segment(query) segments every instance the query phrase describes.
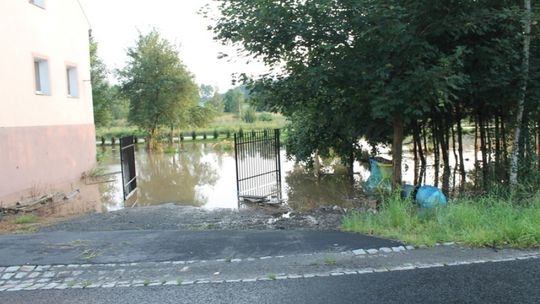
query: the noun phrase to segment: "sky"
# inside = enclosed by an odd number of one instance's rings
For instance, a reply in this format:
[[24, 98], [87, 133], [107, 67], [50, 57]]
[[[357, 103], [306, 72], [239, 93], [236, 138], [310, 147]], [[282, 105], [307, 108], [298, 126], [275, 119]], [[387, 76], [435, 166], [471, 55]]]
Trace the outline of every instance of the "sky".
[[[206, 30], [212, 21], [198, 14], [199, 9], [207, 4], [215, 7], [214, 1], [210, 0], [79, 0], [88, 18], [94, 38], [98, 43], [98, 54], [110, 70], [118, 69], [124, 67], [127, 59], [125, 50], [134, 45], [139, 31], [144, 34], [155, 28], [168, 40], [179, 47], [181, 60], [195, 76], [195, 81], [199, 84], [205, 84], [218, 87], [220, 92], [224, 92], [232, 87], [232, 73], [246, 73], [252, 75], [258, 75], [264, 72], [264, 67], [261, 63], [253, 62], [247, 64], [247, 59], [237, 57], [234, 48], [224, 46], [219, 42], [213, 40], [213, 32]], [[230, 55], [227, 59], [217, 59], [220, 52]]]

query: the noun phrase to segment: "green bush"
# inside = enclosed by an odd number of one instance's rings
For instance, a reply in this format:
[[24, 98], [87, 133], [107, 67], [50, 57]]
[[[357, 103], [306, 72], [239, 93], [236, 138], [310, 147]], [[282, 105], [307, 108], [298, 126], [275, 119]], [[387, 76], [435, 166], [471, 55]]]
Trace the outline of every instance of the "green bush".
[[260, 115], [259, 113], [258, 119], [259, 121], [263, 121], [268, 122], [272, 121], [273, 119], [272, 115], [269, 113], [261, 113]]
[[256, 113], [254, 109], [250, 107], [251, 108], [246, 109], [246, 110], [242, 116], [242, 120], [247, 123], [254, 123], [257, 119]]

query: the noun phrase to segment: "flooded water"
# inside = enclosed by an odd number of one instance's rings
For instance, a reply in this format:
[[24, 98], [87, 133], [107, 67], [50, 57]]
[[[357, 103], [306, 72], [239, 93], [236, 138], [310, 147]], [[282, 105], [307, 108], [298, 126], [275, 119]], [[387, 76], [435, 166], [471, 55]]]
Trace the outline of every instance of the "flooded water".
[[[101, 165], [109, 181], [102, 183], [99, 187], [104, 207], [110, 211], [127, 207], [144, 206], [173, 202], [179, 204], [213, 209], [218, 208], [237, 208], [236, 172], [234, 155], [234, 151], [223, 151], [213, 143], [185, 143], [174, 146], [178, 150], [174, 153], [155, 152], [150, 153], [140, 144], [135, 151], [138, 189], [128, 201], [123, 202], [120, 168], [120, 158], [118, 148], [109, 146], [103, 147], [98, 147], [104, 155]], [[343, 183], [344, 175], [326, 175], [318, 179], [300, 165], [285, 157], [285, 151], [281, 150], [281, 156], [283, 199], [294, 205], [308, 205], [313, 206], [344, 203], [350, 195], [350, 187], [348, 182]], [[340, 168], [338, 164], [327, 170], [333, 171]]]
[[[106, 174], [105, 178], [107, 182], [99, 183], [99, 189], [104, 210], [109, 211], [132, 207], [171, 203], [200, 207], [208, 209], [223, 208], [238, 208], [236, 189], [236, 177], [234, 151], [223, 151], [221, 147], [213, 143], [187, 143], [176, 144], [172, 153], [157, 152], [149, 153], [141, 144], [135, 149], [138, 190], [130, 199], [124, 202], [121, 181], [119, 152], [117, 147], [97, 147], [104, 155], [101, 165]], [[351, 208], [362, 195], [362, 184], [370, 175], [368, 167], [357, 162], [355, 166], [355, 180], [352, 186], [346, 174], [346, 170], [336, 160], [326, 165], [322, 171], [326, 173], [317, 177], [303, 166], [285, 157], [285, 151], [281, 150], [281, 157], [283, 198], [294, 209], [304, 210], [331, 205], [338, 205]], [[411, 155], [405, 153], [404, 162], [404, 183], [412, 183], [414, 176], [414, 163]], [[469, 160], [465, 163], [468, 170], [474, 167], [474, 152], [465, 154]], [[382, 147], [380, 155], [385, 156], [387, 151]]]

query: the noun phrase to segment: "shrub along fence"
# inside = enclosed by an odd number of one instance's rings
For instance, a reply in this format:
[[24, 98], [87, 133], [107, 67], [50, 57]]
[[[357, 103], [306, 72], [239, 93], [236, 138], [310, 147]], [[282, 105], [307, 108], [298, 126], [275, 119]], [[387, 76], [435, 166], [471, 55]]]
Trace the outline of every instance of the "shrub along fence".
[[[163, 133], [159, 138], [159, 142], [165, 143], [189, 141], [197, 140], [198, 141], [232, 140], [233, 136], [234, 130], [216, 130], [204, 131], [184, 131], [172, 134], [173, 133]], [[103, 146], [108, 145], [116, 145], [121, 137], [128, 135], [134, 135], [134, 143], [141, 143], [145, 142], [145, 133], [131, 134], [126, 134], [122, 133], [114, 134], [110, 133], [96, 138], [96, 143]], [[241, 128], [238, 132], [239, 134], [244, 132]], [[282, 138], [284, 132], [282, 132]]]

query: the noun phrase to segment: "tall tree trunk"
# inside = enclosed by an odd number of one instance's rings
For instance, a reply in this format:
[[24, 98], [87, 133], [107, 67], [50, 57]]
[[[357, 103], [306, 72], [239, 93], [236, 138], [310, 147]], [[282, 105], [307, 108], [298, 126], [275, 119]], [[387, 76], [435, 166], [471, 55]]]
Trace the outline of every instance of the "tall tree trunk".
[[539, 122], [537, 124], [537, 141], [536, 139], [537, 155], [538, 169], [540, 172], [540, 119]]
[[498, 112], [495, 116], [495, 167], [495, 176], [497, 180], [500, 180], [501, 154], [501, 150], [500, 129], [500, 124], [499, 115]]
[[439, 131], [440, 140], [441, 146], [441, 152], [443, 163], [442, 189], [442, 190], [447, 196], [451, 193], [449, 192], [450, 178], [451, 173], [449, 161], [449, 144], [448, 123], [445, 119], [441, 124]]
[[394, 115], [393, 126], [393, 143], [392, 147], [393, 165], [393, 176], [392, 189], [395, 191], [401, 187], [402, 179], [402, 154], [404, 135], [404, 122], [403, 117], [401, 113]]
[[427, 180], [427, 156], [429, 153], [428, 149], [427, 136], [427, 127], [425, 127], [427, 125], [425, 122], [424, 127], [423, 127], [421, 128], [424, 147], [425, 154], [424, 152], [425, 157], [422, 159], [422, 163], [421, 174], [423, 177], [424, 184]]
[[519, 150], [521, 131], [525, 101], [529, 75], [529, 67], [530, 45], [531, 37], [530, 39], [531, 29], [531, 0], [524, 0], [525, 17], [523, 26], [524, 30], [523, 52], [522, 73], [522, 81], [519, 94], [517, 114], [516, 115], [516, 122], [512, 152], [510, 171], [510, 187], [515, 188], [518, 182]]
[[348, 172], [351, 189], [350, 198], [352, 195], [352, 188], [354, 185], [354, 169], [355, 155], [354, 151], [355, 149], [354, 140], [352, 140], [352, 142], [349, 154], [348, 161]]
[[505, 117], [501, 116], [501, 127], [502, 147], [503, 166], [505, 173], [505, 180], [507, 180], [508, 176], [506, 173], [508, 173], [508, 139], [506, 130]]
[[452, 146], [452, 150], [454, 158], [454, 169], [452, 175], [452, 195], [455, 195], [456, 187], [456, 181], [458, 172], [459, 164], [459, 159], [457, 153], [456, 146], [456, 132], [453, 124], [452, 123], [451, 130]]
[[440, 163], [439, 144], [439, 140], [437, 129], [436, 122], [432, 120], [432, 139], [433, 145], [434, 167], [434, 186], [438, 188], [439, 182]]
[[418, 148], [418, 144], [417, 140], [418, 134], [417, 122], [415, 120], [414, 124], [413, 135], [413, 145], [414, 165], [414, 175], [413, 184], [416, 185], [418, 184], [419, 163]]
[[466, 174], [464, 162], [463, 149], [464, 151], [463, 144], [463, 131], [461, 123], [462, 120], [461, 107], [458, 105], [456, 109], [457, 113], [457, 128], [458, 142], [459, 164], [459, 168], [461, 177], [460, 184], [460, 192], [463, 192], [466, 181]]
[[482, 187], [484, 191], [488, 189], [488, 185], [489, 167], [487, 154], [486, 133], [485, 122], [480, 111], [479, 111], [478, 115], [479, 123], [480, 141], [480, 145], [482, 157]]
[[479, 141], [479, 136], [478, 117], [479, 116], [475, 115], [475, 129], [474, 150], [474, 182], [475, 188], [479, 188], [479, 180], [478, 176], [479, 170], [479, 161], [478, 156], [479, 150], [480, 148], [478, 143]]
[[415, 185], [421, 185], [423, 182], [424, 174], [426, 165], [426, 161], [424, 153], [424, 149], [422, 143], [422, 126], [417, 124], [415, 126], [414, 137], [415, 145], [418, 156], [420, 163], [417, 168], [414, 169], [419, 171], [416, 179], [415, 180]]
[[490, 123], [492, 119], [488, 118], [485, 121], [486, 141], [486, 149], [487, 159], [486, 163], [488, 166], [488, 170], [486, 171], [488, 174], [488, 179], [489, 181], [493, 180], [493, 172], [492, 157], [493, 151], [492, 142], [491, 137], [492, 139], [491, 132], [491, 127]]

